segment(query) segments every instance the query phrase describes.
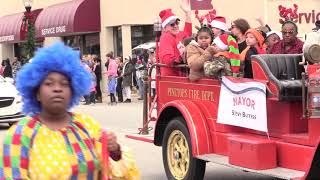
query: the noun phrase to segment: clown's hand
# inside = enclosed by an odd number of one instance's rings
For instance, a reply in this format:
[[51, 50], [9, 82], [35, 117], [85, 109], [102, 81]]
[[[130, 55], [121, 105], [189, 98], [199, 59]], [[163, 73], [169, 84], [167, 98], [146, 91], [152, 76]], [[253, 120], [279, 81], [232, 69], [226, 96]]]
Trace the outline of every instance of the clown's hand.
[[118, 143], [117, 144], [117, 139], [116, 135], [112, 132], [107, 132], [108, 145], [107, 145], [109, 152], [115, 151], [119, 150], [120, 147]]

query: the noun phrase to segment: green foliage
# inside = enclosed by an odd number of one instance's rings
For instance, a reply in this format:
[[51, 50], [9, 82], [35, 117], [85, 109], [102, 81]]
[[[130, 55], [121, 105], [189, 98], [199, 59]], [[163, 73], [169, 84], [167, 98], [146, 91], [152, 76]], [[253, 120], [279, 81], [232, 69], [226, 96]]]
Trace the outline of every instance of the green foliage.
[[35, 31], [34, 24], [32, 23], [28, 23], [28, 31], [26, 37], [26, 42], [23, 43], [23, 56], [27, 58], [28, 59], [32, 58], [34, 56], [35, 46]]

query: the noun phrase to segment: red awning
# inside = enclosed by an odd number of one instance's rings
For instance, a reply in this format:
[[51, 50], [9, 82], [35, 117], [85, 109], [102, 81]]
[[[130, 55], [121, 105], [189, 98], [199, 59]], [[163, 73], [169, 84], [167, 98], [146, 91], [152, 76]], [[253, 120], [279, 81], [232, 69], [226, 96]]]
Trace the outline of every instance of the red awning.
[[24, 14], [22, 13], [17, 13], [19, 14], [14, 14], [1, 17], [0, 20], [0, 43], [13, 43], [21, 41], [22, 32], [21, 31], [22, 21]]
[[36, 33], [36, 37], [64, 36], [77, 33], [94, 32], [100, 32], [100, 4], [99, 0], [74, 0], [54, 5], [48, 7], [43, 9], [43, 10], [39, 15], [36, 21], [35, 25]]
[[[25, 40], [26, 31], [22, 31], [22, 28], [24, 13], [18, 13], [16, 14], [8, 15], [1, 17], [0, 18], [0, 43], [16, 43]], [[42, 9], [37, 9], [33, 11], [32, 10], [33, 18], [36, 19], [39, 13], [40, 13]]]

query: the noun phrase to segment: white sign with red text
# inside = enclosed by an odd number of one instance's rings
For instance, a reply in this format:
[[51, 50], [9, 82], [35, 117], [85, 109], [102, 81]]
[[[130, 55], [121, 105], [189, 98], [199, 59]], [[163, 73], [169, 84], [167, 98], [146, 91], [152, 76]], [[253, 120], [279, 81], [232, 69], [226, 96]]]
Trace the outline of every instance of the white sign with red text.
[[264, 84], [259, 82], [247, 80], [243, 81], [240, 79], [229, 77], [222, 77], [222, 82], [221, 86], [217, 123], [232, 125], [252, 129], [260, 131], [267, 132], [268, 130], [267, 126], [266, 93], [266, 88]]

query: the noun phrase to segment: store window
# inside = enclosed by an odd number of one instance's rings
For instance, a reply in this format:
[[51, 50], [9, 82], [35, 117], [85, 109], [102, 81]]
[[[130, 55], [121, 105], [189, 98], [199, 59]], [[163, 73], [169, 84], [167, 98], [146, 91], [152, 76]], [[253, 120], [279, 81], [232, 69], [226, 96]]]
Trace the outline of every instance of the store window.
[[114, 37], [113, 39], [114, 43], [113, 41], [114, 47], [114, 56], [123, 56], [122, 43], [122, 31], [121, 26], [117, 26], [119, 27], [114, 27], [113, 30], [113, 35]]
[[83, 47], [84, 47], [83, 43], [84, 41], [82, 36], [80, 35], [76, 35], [72, 36], [65, 36], [62, 38], [65, 44], [73, 48], [74, 49], [79, 49], [81, 53], [81, 54], [85, 54], [85, 52], [83, 52]]
[[65, 44], [75, 49], [79, 49], [81, 53], [81, 55], [84, 54], [94, 54], [99, 56], [100, 54], [100, 38], [99, 33], [93, 33], [91, 34], [77, 35], [71, 36], [67, 36], [63, 37], [63, 40]]
[[99, 33], [95, 33], [93, 34], [89, 34], [85, 35], [85, 49], [84, 51], [88, 54], [92, 54], [100, 56], [100, 38]]
[[140, 26], [132, 26], [131, 29], [131, 34], [132, 48], [133, 48], [139, 45], [148, 42], [156, 40], [153, 32], [153, 25], [142, 25]]
[[[155, 41], [155, 37], [153, 29], [153, 25], [143, 25], [139, 26], [132, 26], [131, 29], [131, 33], [132, 49], [137, 46], [144, 43], [148, 42]], [[138, 56], [142, 56], [144, 52], [143, 51], [142, 49], [137, 49], [132, 52], [132, 57], [134, 60], [134, 61], [136, 60]]]

